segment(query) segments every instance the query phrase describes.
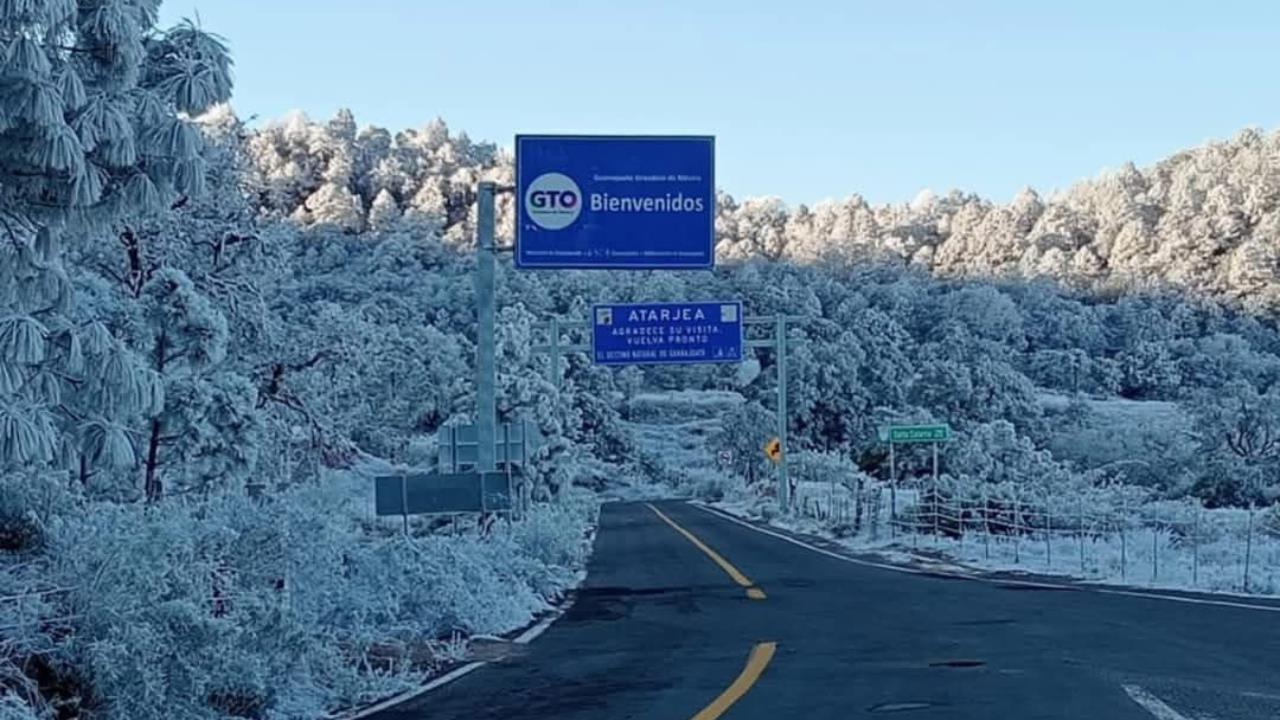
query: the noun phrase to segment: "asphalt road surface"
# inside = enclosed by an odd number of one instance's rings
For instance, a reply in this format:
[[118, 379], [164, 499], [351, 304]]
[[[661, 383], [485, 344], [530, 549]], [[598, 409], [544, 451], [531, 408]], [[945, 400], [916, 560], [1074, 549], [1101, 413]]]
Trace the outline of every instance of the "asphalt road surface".
[[1280, 717], [1280, 612], [1074, 589], [903, 572], [839, 560], [680, 502], [612, 504], [605, 507], [587, 580], [570, 610], [536, 641], [521, 650], [397, 708], [376, 715], [374, 720], [519, 720], [873, 718], [1160, 720], [1275, 720]]

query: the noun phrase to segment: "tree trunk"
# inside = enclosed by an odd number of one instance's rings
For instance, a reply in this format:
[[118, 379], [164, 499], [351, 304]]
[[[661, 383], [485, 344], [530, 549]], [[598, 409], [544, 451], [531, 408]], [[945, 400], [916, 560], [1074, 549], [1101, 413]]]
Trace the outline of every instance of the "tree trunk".
[[160, 484], [157, 475], [158, 458], [162, 424], [161, 420], [157, 418], [152, 421], [147, 455], [144, 487], [147, 503], [153, 503], [159, 500], [162, 493]]
[[854, 498], [854, 508], [853, 531], [856, 535], [861, 532], [862, 527], [864, 507], [863, 504], [863, 482], [860, 477], [855, 483]]
[[[145, 498], [148, 503], [154, 503], [162, 497], [162, 487], [157, 474], [159, 457], [159, 449], [163, 428], [162, 420], [158, 417], [152, 420], [145, 468], [144, 485]], [[163, 375], [167, 348], [167, 337], [163, 330], [157, 338], [153, 358], [157, 372]]]

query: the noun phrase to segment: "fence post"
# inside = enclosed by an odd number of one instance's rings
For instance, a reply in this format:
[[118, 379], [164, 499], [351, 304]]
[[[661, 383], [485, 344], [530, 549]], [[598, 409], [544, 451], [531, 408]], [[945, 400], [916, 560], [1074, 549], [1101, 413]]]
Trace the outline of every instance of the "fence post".
[[1250, 572], [1252, 547], [1255, 505], [1251, 499], [1250, 503], [1247, 526], [1246, 546], [1244, 568], [1243, 589], [1245, 593], [1250, 593]]
[[1121, 544], [1121, 575], [1122, 581], [1127, 580], [1127, 535], [1126, 531], [1127, 507], [1127, 497], [1121, 492], [1121, 517], [1119, 525]]
[[896, 460], [894, 444], [890, 439], [889, 446], [890, 470], [889, 488], [891, 505], [890, 522], [891, 538], [896, 537], [896, 512], [897, 508], [896, 497]]
[[981, 500], [982, 506], [981, 510], [983, 519], [984, 556], [988, 561], [990, 558], [990, 521], [988, 507], [988, 501], [985, 483], [982, 486]]
[[941, 500], [939, 489], [938, 454], [938, 442], [932, 443], [932, 457], [934, 509], [934, 545], [939, 544], [940, 526]]
[[1152, 530], [1152, 583], [1158, 579], [1158, 536], [1160, 524], [1159, 514], [1158, 509], [1154, 511], [1154, 522]]
[[1194, 519], [1193, 532], [1193, 587], [1198, 587], [1199, 554], [1200, 532], [1201, 515], [1203, 508], [1197, 500]]
[[1012, 519], [1014, 542], [1015, 556], [1014, 560], [1015, 564], [1020, 564], [1020, 516], [1021, 512], [1020, 499], [1020, 492], [1018, 484], [1013, 482], [1014, 503]]
[[1078, 531], [1080, 564], [1080, 570], [1082, 576], [1086, 574], [1085, 544], [1085, 538], [1086, 530], [1085, 521], [1084, 500], [1082, 496], [1078, 500], [1078, 506], [1079, 522]]
[[913, 549], [918, 549], [919, 543], [919, 536], [921, 529], [921, 525], [919, 513], [921, 512], [920, 493], [917, 489], [917, 500], [912, 515], [910, 529], [912, 540], [912, 545]]
[[835, 487], [837, 486], [834, 473], [829, 476], [829, 495], [827, 507], [827, 512], [828, 520], [833, 523], [838, 522], [838, 518], [836, 504], [836, 494]]
[[1045, 517], [1046, 525], [1045, 529], [1046, 553], [1046, 565], [1048, 569], [1052, 570], [1052, 514], [1051, 497], [1048, 488], [1046, 488], [1045, 497]]

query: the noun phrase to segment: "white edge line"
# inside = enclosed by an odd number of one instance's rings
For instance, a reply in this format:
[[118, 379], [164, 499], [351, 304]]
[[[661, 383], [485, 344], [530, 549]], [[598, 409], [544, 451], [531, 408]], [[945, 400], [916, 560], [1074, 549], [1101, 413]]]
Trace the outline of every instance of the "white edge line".
[[337, 716], [337, 720], [359, 720], [406, 702], [460, 678], [487, 664], [483, 661], [476, 661], [457, 668], [421, 686], [404, 692], [352, 713]]
[[[459, 667], [418, 687], [405, 691], [367, 707], [341, 715], [330, 716], [330, 720], [359, 720], [409, 701], [459, 679], [488, 664], [488, 661], [475, 661]], [[568, 603], [557, 609], [537, 623], [525, 630], [511, 641], [516, 644], [528, 644], [544, 633], [568, 610], [572, 603]], [[586, 577], [586, 571], [579, 571], [574, 589], [581, 587]]]
[[1280, 606], [1258, 605], [1232, 601], [1187, 597], [1148, 592], [1105, 588], [1089, 588], [1088, 591], [1104, 594], [1144, 598], [1153, 598], [1189, 604], [1227, 607], [1240, 609], [1280, 613]]
[[1102, 594], [1154, 599], [1198, 605], [1217, 606], [1276, 613], [1280, 613], [1280, 606], [1261, 605], [1232, 601], [1190, 597], [1152, 592], [1101, 587], [1090, 585], [1060, 584], [1003, 578], [996, 578], [964, 573], [952, 573], [941, 570], [924, 570], [859, 559], [824, 549], [787, 535], [753, 524], [719, 509], [695, 503], [687, 503], [693, 507], [744, 527], [826, 556], [854, 564], [908, 574], [929, 575], [943, 575], [955, 578], [996, 584], [1087, 592]]
[[528, 644], [546, 631], [557, 620], [561, 617], [567, 608], [567, 607], [557, 610], [533, 626], [525, 630], [513, 640], [514, 643], [521, 644]]
[[1159, 720], [1189, 720], [1188, 718], [1171, 707], [1158, 697], [1140, 686], [1126, 684], [1121, 686], [1124, 691], [1133, 701]]
[[703, 505], [690, 503], [691, 506], [713, 515], [755, 531], [829, 557], [849, 563], [877, 568], [907, 574], [925, 574], [917, 569], [863, 560], [844, 555], [815, 546], [784, 534], [760, 527], [715, 508], [708, 507]]

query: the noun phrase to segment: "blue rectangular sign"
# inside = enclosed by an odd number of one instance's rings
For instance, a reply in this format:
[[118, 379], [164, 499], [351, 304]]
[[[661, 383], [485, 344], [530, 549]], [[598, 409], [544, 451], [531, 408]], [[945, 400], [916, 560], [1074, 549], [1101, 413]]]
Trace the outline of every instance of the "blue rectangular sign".
[[743, 332], [742, 306], [740, 302], [689, 302], [684, 303], [628, 304], [601, 304], [593, 307], [593, 356], [595, 364], [618, 365], [742, 362]]
[[516, 266], [520, 268], [601, 269], [708, 269], [714, 266], [715, 193], [714, 176], [714, 138], [709, 136], [556, 136], [522, 135], [515, 138], [517, 191]]

